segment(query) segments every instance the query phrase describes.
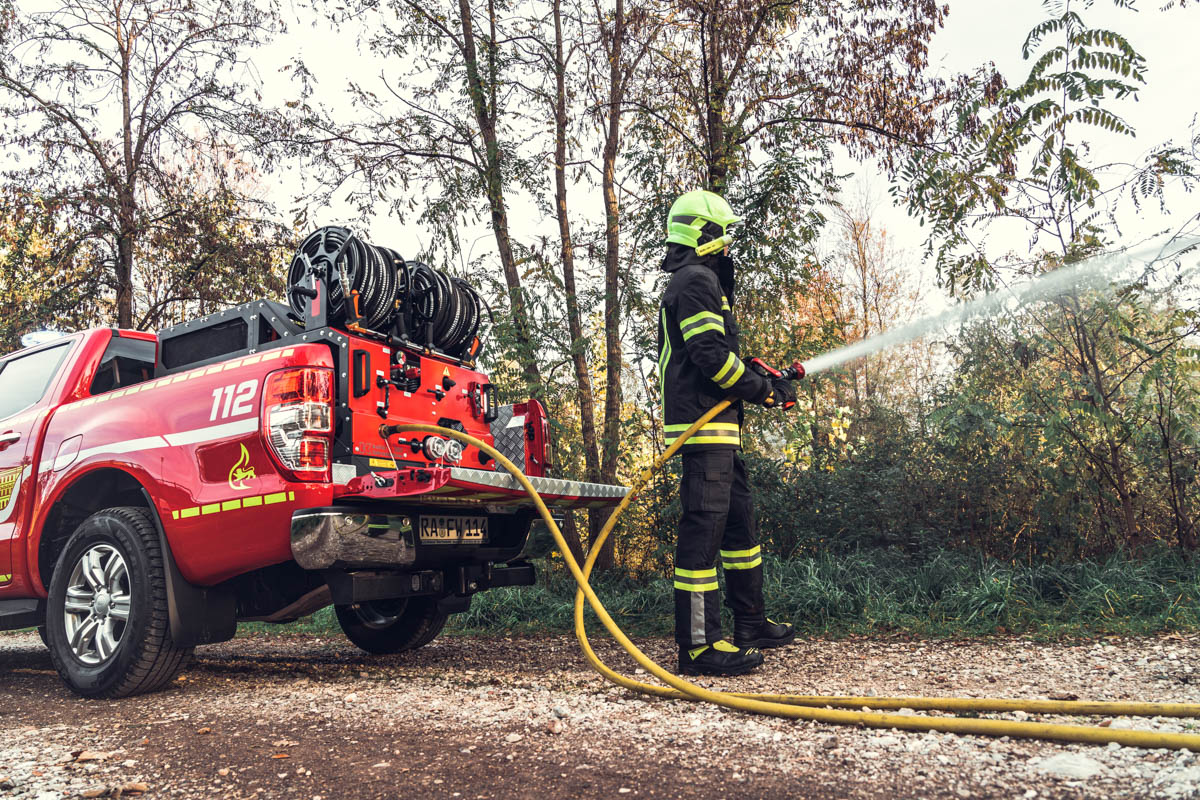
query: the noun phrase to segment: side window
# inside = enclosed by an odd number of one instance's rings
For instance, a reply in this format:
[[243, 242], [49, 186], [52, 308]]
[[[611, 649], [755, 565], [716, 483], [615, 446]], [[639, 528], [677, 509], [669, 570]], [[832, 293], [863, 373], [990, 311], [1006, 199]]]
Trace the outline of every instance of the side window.
[[33, 405], [41, 400], [70, 348], [68, 342], [54, 347], [26, 355], [18, 355], [0, 363], [0, 419], [5, 419]]
[[90, 387], [90, 394], [95, 395], [130, 386], [149, 380], [153, 377], [155, 366], [156, 346], [154, 342], [124, 337], [118, 334], [111, 339]]

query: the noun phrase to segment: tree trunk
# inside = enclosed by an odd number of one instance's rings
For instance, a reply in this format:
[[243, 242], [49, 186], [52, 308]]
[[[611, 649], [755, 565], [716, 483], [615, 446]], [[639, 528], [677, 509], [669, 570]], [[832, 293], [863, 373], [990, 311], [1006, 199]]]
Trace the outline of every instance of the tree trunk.
[[[1108, 476], [1110, 484], [1117, 495], [1120, 506], [1120, 521], [1124, 545], [1137, 545], [1140, 538], [1140, 529], [1137, 523], [1136, 511], [1123, 454], [1106, 420], [1102, 425], [1104, 442], [1107, 457], [1104, 471]], [[1110, 419], [1118, 418], [1119, 413], [1111, 404], [1110, 393], [1106, 388], [1104, 377], [1096, 355], [1094, 335], [1077, 317], [1074, 323], [1081, 360], [1085, 375], [1089, 377], [1095, 388], [1095, 394], [1099, 399], [1099, 405]]]
[[[622, 69], [622, 53], [626, 30], [624, 0], [616, 0], [609, 57], [609, 90], [606, 135], [603, 151], [602, 190], [606, 223], [605, 283], [605, 309], [604, 313], [606, 369], [604, 428], [601, 474], [603, 482], [615, 483], [620, 452], [620, 440], [622, 393], [621, 375], [623, 356], [620, 334], [620, 302], [619, 283], [620, 251], [620, 212], [615, 183], [615, 170], [620, 144], [621, 106], [624, 100], [625, 81]], [[608, 569], [613, 565], [615, 556], [615, 539], [610, 536], [596, 562], [598, 569]], [[599, 534], [599, 514], [591, 529], [590, 544]]]
[[121, 59], [120, 75], [122, 107], [122, 160], [124, 185], [118, 189], [119, 209], [119, 228], [117, 245], [116, 279], [117, 323], [119, 328], [130, 329], [134, 327], [133, 274], [136, 216], [136, 179], [137, 169], [134, 158], [133, 135], [133, 122], [130, 91], [130, 58], [131, 44], [125, 36], [119, 23], [113, 26]]
[[718, 194], [724, 194], [729, 172], [728, 134], [725, 122], [725, 107], [728, 90], [725, 84], [725, 72], [722, 59], [721, 33], [717, 21], [719, 14], [705, 11], [704, 21], [707, 37], [703, 44], [703, 75], [707, 104], [705, 121], [708, 151], [707, 157], [708, 188]]
[[[586, 479], [595, 483], [601, 481], [600, 460], [596, 429], [594, 395], [589, 371], [585, 340], [582, 328], [575, 273], [573, 241], [568, 215], [568, 195], [565, 171], [567, 160], [567, 123], [565, 78], [566, 66], [564, 57], [561, 9], [561, 0], [554, 0], [553, 11], [555, 30], [555, 68], [556, 88], [554, 112], [555, 118], [555, 176], [556, 210], [560, 236], [560, 256], [562, 264], [571, 355], [577, 387], [579, 412], [584, 450]], [[569, 515], [570, 529], [575, 541], [568, 537], [568, 543], [583, 556], [574, 515]], [[589, 511], [590, 529], [597, 530], [602, 521], [602, 513]]]
[[[497, 119], [499, 112], [494, 94], [486, 91], [481, 74], [469, 0], [459, 0], [460, 24], [462, 30], [468, 93], [484, 147], [482, 171], [493, 230], [509, 295], [519, 359], [531, 397], [542, 397], [543, 389], [537, 359], [537, 350], [531, 335], [531, 328], [509, 230], [506, 203], [503, 192], [502, 162], [497, 133]], [[489, 17], [492, 28], [491, 42], [495, 41], [495, 11], [493, 2], [489, 2]], [[488, 58], [489, 73], [496, 69], [494, 58]], [[489, 86], [496, 86], [496, 75], [489, 74]]]
[[115, 265], [115, 271], [117, 323], [118, 327], [124, 329], [132, 329], [134, 325], [133, 290], [133, 252], [134, 244], [133, 235], [124, 221], [125, 213], [123, 208], [122, 215], [122, 230], [117, 239], [117, 257]]

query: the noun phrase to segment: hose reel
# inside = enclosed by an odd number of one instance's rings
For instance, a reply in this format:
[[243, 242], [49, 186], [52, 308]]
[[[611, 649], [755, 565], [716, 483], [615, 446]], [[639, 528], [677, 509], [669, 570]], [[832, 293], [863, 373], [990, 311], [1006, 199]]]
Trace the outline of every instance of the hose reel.
[[[324, 303], [325, 324], [353, 329], [357, 327], [399, 338], [459, 358], [475, 356], [483, 302], [471, 284], [420, 262], [407, 262], [397, 251], [366, 242], [344, 227], [326, 226], [305, 237], [290, 264], [287, 279], [287, 298], [294, 316], [309, 322], [314, 315], [313, 302]], [[318, 278], [327, 288], [325, 298], [312, 285]]]

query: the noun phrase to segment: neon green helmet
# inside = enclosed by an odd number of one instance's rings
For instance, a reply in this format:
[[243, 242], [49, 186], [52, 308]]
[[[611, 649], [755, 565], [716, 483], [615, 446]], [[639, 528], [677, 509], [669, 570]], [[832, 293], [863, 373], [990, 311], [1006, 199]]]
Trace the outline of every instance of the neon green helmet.
[[[707, 244], [716, 244], [715, 240], [725, 237], [730, 226], [741, 221], [729, 205], [721, 196], [707, 190], [694, 190], [681, 195], [672, 205], [668, 214], [667, 229], [667, 242], [700, 249]], [[715, 248], [720, 250], [728, 240]]]

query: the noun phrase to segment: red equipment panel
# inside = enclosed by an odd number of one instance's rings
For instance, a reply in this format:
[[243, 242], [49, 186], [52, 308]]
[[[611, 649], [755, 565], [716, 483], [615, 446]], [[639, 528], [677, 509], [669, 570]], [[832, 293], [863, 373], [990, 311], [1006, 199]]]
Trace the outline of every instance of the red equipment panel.
[[[428, 457], [422, 445], [427, 434], [391, 438], [391, 452], [378, 431], [380, 425], [413, 422], [458, 428], [491, 444], [491, 428], [484, 418], [486, 376], [449, 359], [408, 349], [396, 350], [379, 341], [351, 335], [349, 391], [345, 399], [348, 407], [340, 413], [349, 417], [355, 456], [367, 457], [371, 469], [394, 469], [393, 457], [402, 464], [454, 465], [452, 461]], [[491, 461], [481, 461], [478, 449], [467, 447], [458, 463], [473, 468], [491, 469]]]

